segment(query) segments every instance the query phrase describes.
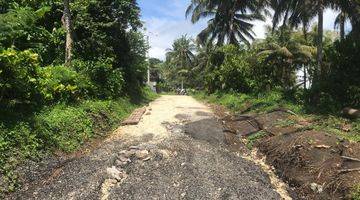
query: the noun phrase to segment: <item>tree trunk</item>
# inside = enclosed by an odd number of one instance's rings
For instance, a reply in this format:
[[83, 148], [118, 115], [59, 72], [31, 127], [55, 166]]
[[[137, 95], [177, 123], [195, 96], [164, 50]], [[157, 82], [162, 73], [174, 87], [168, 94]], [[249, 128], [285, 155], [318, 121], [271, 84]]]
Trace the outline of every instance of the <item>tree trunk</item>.
[[64, 10], [63, 21], [66, 32], [66, 36], [65, 53], [65, 65], [69, 65], [71, 63], [72, 55], [73, 42], [72, 31], [72, 27], [71, 14], [70, 9], [69, 0], [64, 0]]
[[317, 60], [318, 66], [316, 70], [316, 76], [323, 75], [324, 72], [323, 67], [323, 15], [324, 9], [323, 0], [318, 0], [318, 29], [317, 54]]
[[345, 13], [343, 12], [341, 12], [340, 25], [340, 38], [342, 42], [345, 38], [345, 18], [346, 20]]
[[306, 66], [307, 65], [303, 64], [304, 76], [304, 90], [308, 89], [307, 88], [307, 75]]
[[308, 37], [307, 28], [305, 24], [304, 23], [302, 29], [305, 41], [308, 42]]

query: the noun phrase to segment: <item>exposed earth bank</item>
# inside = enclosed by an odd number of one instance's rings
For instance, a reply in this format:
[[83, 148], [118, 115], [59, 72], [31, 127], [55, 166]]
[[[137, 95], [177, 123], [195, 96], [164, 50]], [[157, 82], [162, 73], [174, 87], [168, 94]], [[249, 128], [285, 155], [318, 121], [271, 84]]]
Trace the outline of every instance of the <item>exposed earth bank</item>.
[[8, 196], [7, 199], [128, 199], [262, 199], [290, 199], [282, 183], [274, 175], [269, 176], [262, 168], [267, 168], [260, 162], [255, 163], [250, 159], [246, 159], [242, 151], [245, 151], [238, 138], [228, 134], [227, 130], [208, 107], [187, 96], [163, 96], [150, 104], [145, 115], [137, 126], [123, 126], [116, 130], [112, 136], [92, 150], [85, 151], [74, 158], [57, 163], [45, 162], [29, 167], [23, 171], [30, 173], [23, 175], [30, 177], [21, 190]]
[[219, 106], [214, 106], [214, 110], [222, 117], [229, 131], [240, 138], [255, 138], [256, 134], [258, 139], [254, 146], [258, 148], [262, 154], [266, 156], [266, 162], [275, 168], [278, 175], [280, 177], [296, 190], [296, 195], [293, 199], [354, 199], [353, 195], [351, 194], [360, 183], [360, 145], [354, 142], [350, 142], [326, 132], [313, 130], [312, 125], [314, 122], [306, 120], [296, 115], [288, 110], [278, 109], [262, 114], [239, 114], [234, 116], [226, 114], [223, 107]]

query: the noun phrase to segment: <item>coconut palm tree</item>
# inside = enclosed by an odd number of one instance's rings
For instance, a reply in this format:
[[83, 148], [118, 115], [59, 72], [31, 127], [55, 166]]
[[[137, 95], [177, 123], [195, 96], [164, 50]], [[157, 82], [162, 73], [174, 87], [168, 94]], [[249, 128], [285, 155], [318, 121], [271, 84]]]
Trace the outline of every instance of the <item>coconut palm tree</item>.
[[207, 28], [204, 29], [198, 36], [198, 42], [202, 44], [208, 41], [212, 42], [216, 41], [217, 45], [230, 44], [238, 45], [242, 42], [249, 45], [250, 44], [249, 40], [253, 40], [255, 35], [252, 29], [254, 25], [251, 22], [255, 20], [264, 20], [264, 17], [261, 12], [265, 6], [258, 1], [249, 1], [229, 0], [225, 1], [217, 0], [192, 0], [186, 12], [187, 17], [191, 16], [191, 21], [195, 23], [202, 19], [209, 19]]
[[346, 12], [342, 11], [340, 11], [340, 12], [337, 16], [335, 20], [334, 27], [335, 29], [339, 28], [340, 32], [340, 39], [343, 40], [344, 40], [345, 36], [345, 23], [348, 18], [348, 16]]
[[265, 63], [270, 63], [274, 67], [273, 71], [276, 75], [276, 77], [279, 77], [281, 82], [284, 86], [289, 88], [293, 86], [294, 81], [293, 79], [295, 72], [301, 68], [303, 68], [304, 74], [304, 87], [306, 90], [307, 76], [306, 72], [309, 71], [309, 65], [310, 63], [316, 55], [316, 48], [312, 46], [304, 44], [302, 40], [298, 40], [298, 38], [294, 37], [297, 32], [294, 32], [286, 26], [279, 29], [276, 29], [269, 33], [267, 39], [261, 44], [257, 44], [258, 48], [258, 56], [263, 57]]
[[334, 25], [340, 25], [340, 31], [342, 31], [343, 30], [342, 23], [344, 23], [348, 18], [352, 25], [352, 31], [359, 32], [360, 26], [360, 2], [357, 0], [332, 0], [332, 8], [336, 9], [341, 11], [336, 20], [336, 24]]
[[323, 37], [324, 33], [323, 26], [323, 14], [326, 7], [330, 5], [331, 1], [319, 0], [270, 0], [270, 4], [272, 8], [273, 8], [275, 12], [273, 20], [273, 25], [274, 27], [283, 19], [284, 24], [287, 23], [293, 27], [297, 27], [301, 25], [305, 26], [309, 25], [311, 20], [317, 16], [318, 18], [318, 28], [317, 51], [317, 60], [318, 66], [315, 72], [316, 75], [320, 75], [324, 73], [323, 64]]
[[189, 73], [193, 65], [195, 58], [194, 52], [196, 47], [194, 44], [192, 39], [187, 37], [187, 35], [183, 35], [182, 37], [174, 41], [172, 48], [167, 50], [166, 58], [166, 62], [172, 67], [179, 76], [181, 80], [181, 86], [183, 90], [184, 81], [187, 76]]

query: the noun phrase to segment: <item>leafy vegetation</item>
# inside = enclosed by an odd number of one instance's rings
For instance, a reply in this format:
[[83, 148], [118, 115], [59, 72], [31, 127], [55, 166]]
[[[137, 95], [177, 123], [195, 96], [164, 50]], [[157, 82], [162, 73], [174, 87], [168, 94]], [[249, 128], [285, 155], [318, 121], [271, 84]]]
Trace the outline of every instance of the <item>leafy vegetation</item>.
[[359, 184], [354, 187], [352, 192], [351, 193], [351, 199], [355, 200], [359, 200], [360, 198], [360, 184]]
[[246, 146], [248, 149], [252, 149], [255, 142], [260, 139], [265, 137], [267, 134], [267, 133], [263, 131], [260, 131], [256, 133], [251, 135], [247, 138], [247, 142]]
[[75, 1], [61, 0], [49, 1], [45, 0], [35, 1], [10, 0], [0, 2], [0, 140], [0, 193], [15, 190], [19, 185], [18, 178], [14, 169], [26, 159], [39, 159], [45, 154], [60, 150], [67, 153], [75, 151], [92, 138], [104, 136], [115, 127], [126, 116], [136, 107], [155, 97], [144, 86], [147, 63], [146, 54], [148, 47], [141, 31], [142, 25], [139, 15], [140, 10], [135, 0], [123, 0], [107, 1], [93, 0]]
[[[103, 137], [116, 128], [122, 120], [132, 112], [132, 110], [144, 103], [154, 99], [157, 96], [147, 89], [142, 91], [142, 96], [135, 97], [143, 100], [137, 104], [132, 103], [130, 98], [122, 98], [107, 100], [87, 100], [74, 104], [67, 104], [63, 103], [52, 106], [47, 106], [42, 108], [35, 112], [31, 110], [29, 111], [19, 108], [17, 110], [1, 109], [0, 138], [0, 170], [3, 175], [2, 192], [12, 191], [18, 186], [17, 177], [12, 170], [26, 159], [39, 159], [45, 154], [58, 150], [68, 153], [76, 150], [83, 144], [93, 138]], [[15, 112], [22, 112], [20, 115]]]
[[[158, 88], [170, 93], [181, 86], [198, 90], [195, 96], [223, 105], [235, 112], [265, 112], [279, 107], [286, 108], [315, 121], [313, 128], [330, 132], [354, 141], [360, 141], [358, 134], [360, 130], [359, 121], [340, 118], [339, 113], [344, 106], [360, 108], [360, 51], [360, 5], [358, 0], [339, 1], [305, 0], [264, 0], [248, 1], [192, 0], [186, 12], [194, 24], [203, 19], [209, 20], [208, 25], [194, 40], [185, 35], [175, 41], [167, 53], [165, 62], [154, 59], [146, 60], [147, 45], [141, 30], [143, 25], [140, 19], [140, 10], [135, 0], [60, 0], [48, 1], [0, 0], [0, 174], [1, 178], [0, 185], [4, 191], [13, 191], [19, 186], [13, 169], [25, 159], [35, 159], [55, 150], [70, 152], [74, 151], [91, 138], [102, 136], [111, 129], [134, 108], [147, 99], [153, 99], [152, 95], [143, 89], [148, 63], [152, 71], [150, 78], [159, 82]], [[323, 12], [326, 7], [340, 11], [335, 25], [339, 25], [340, 34], [323, 30]], [[264, 20], [270, 15], [273, 20], [264, 39], [256, 39], [253, 30], [254, 20]], [[249, 145], [264, 134], [259, 133], [250, 139]], [[350, 20], [351, 30], [345, 31], [345, 21]], [[343, 125], [352, 126], [346, 134], [343, 129], [349, 129]], [[317, 16], [317, 24], [311, 24]], [[292, 122], [282, 122], [284, 126]]]

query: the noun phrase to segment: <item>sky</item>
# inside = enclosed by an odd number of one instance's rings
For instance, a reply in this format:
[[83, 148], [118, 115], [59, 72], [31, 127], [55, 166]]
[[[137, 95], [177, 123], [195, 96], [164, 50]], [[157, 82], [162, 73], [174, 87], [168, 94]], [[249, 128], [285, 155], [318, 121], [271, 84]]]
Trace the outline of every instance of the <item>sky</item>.
[[[151, 47], [149, 51], [149, 56], [151, 57], [158, 58], [163, 60], [165, 57], [166, 50], [170, 48], [174, 40], [185, 34], [194, 38], [199, 32], [207, 26], [207, 21], [203, 20], [195, 24], [190, 23], [190, 19], [186, 19], [185, 15], [186, 7], [190, 4], [190, 0], [139, 0], [138, 3], [141, 9], [141, 19], [144, 23], [145, 29], [145, 35], [149, 36], [149, 42]], [[256, 36], [255, 38], [264, 38], [265, 34], [265, 24], [271, 24], [271, 19], [267, 19], [266, 22], [256, 21], [253, 22], [255, 26], [254, 29]], [[330, 10], [326, 10], [324, 17], [324, 28], [327, 29], [333, 30], [334, 25], [333, 25], [336, 15], [334, 11]]]

